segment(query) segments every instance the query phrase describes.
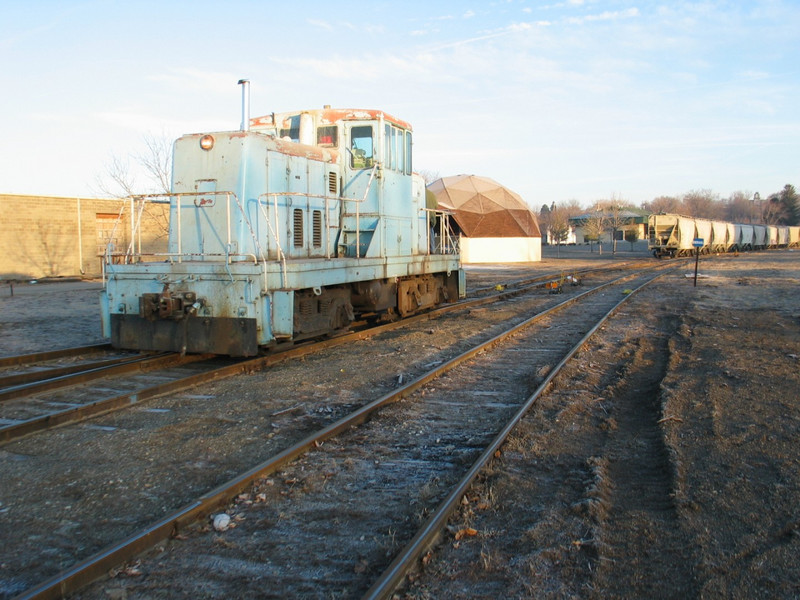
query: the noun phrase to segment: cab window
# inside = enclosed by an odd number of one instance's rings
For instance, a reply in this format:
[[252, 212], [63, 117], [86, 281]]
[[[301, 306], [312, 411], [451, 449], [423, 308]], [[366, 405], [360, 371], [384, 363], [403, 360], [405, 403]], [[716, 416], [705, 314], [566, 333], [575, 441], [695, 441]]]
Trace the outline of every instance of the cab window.
[[406, 132], [405, 141], [405, 174], [412, 174], [412, 133], [410, 132]]
[[333, 126], [322, 126], [317, 128], [317, 145], [323, 147], [337, 147], [337, 128], [334, 124]]
[[393, 128], [393, 145], [397, 159], [392, 161], [392, 168], [402, 173], [404, 172], [404, 130], [395, 128]]
[[406, 175], [411, 175], [411, 132], [406, 130]]
[[351, 161], [351, 167], [355, 169], [371, 168], [373, 166], [374, 156], [372, 130], [372, 126], [358, 126], [351, 128], [351, 145], [350, 149]]

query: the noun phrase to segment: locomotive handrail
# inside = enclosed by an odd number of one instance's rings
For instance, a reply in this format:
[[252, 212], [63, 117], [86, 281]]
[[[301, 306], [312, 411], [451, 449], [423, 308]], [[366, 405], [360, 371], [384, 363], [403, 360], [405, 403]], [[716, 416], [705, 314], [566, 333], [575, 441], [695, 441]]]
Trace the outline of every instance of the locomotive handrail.
[[[226, 246], [226, 266], [231, 264], [229, 251], [232, 246], [230, 236], [230, 196], [233, 196], [235, 200], [244, 221], [249, 231], [255, 247], [258, 251], [262, 261], [264, 273], [263, 282], [263, 293], [268, 292], [267, 285], [267, 261], [256, 234], [238, 197], [235, 193], [231, 192], [226, 197], [227, 204], [228, 232], [228, 243]], [[232, 282], [234, 277], [228, 271]]]
[[281, 245], [278, 233], [274, 230], [267, 211], [268, 200], [263, 206], [260, 198], [274, 195], [274, 204], [275, 220], [277, 224], [278, 218], [277, 194], [273, 194], [266, 193], [258, 196], [257, 203], [264, 216], [267, 227], [275, 240], [276, 248], [281, 265], [281, 271], [284, 287], [287, 287], [287, 274], [286, 257]]
[[[278, 221], [278, 197], [292, 197], [315, 198], [324, 200], [325, 204], [324, 210], [325, 218], [325, 255], [327, 259], [331, 259], [330, 248], [330, 233], [329, 235], [330, 212], [331, 208], [329, 202], [332, 199], [341, 201], [346, 200], [360, 201], [338, 196], [334, 197], [327, 194], [318, 194], [303, 192], [287, 192], [272, 192], [264, 193], [258, 196], [257, 201], [259, 207], [264, 217], [267, 227], [275, 242], [277, 250], [282, 267], [282, 275], [285, 287], [287, 284], [287, 273], [286, 256], [281, 244], [279, 232], [280, 228], [276, 231], [273, 227], [273, 223], [269, 216], [268, 210], [270, 203], [269, 198], [272, 197], [272, 205], [274, 212], [274, 220], [276, 225]], [[267, 202], [262, 202], [263, 198]]]
[[[435, 220], [439, 216], [439, 253], [444, 255], [453, 254], [458, 254], [459, 248], [458, 238], [452, 235], [451, 229], [447, 226], [445, 217], [453, 213], [449, 211], [424, 207], [419, 210], [429, 213], [428, 217], [433, 216]], [[433, 227], [426, 227], [427, 249], [427, 255], [436, 254], [435, 250], [437, 247], [435, 243], [435, 236], [432, 235]]]
[[[356, 254], [356, 258], [360, 258], [360, 203], [354, 199], [356, 202], [356, 241], [355, 246]], [[368, 194], [375, 176], [376, 171], [379, 165], [379, 161], [375, 161], [370, 172], [370, 176], [366, 186], [362, 200], [359, 202], [366, 202]], [[382, 249], [380, 253], [384, 253]]]
[[[246, 257], [248, 261], [252, 260], [253, 264], [258, 264], [259, 261], [257, 255], [250, 253], [181, 253], [141, 252], [136, 255], [140, 257], [164, 257], [172, 259], [180, 257], [190, 259], [194, 257]], [[114, 257], [129, 257], [128, 253], [109, 253], [105, 256]], [[170, 262], [177, 262], [171, 259]]]
[[[109, 265], [109, 259], [116, 257], [124, 257], [129, 261], [138, 256], [166, 256], [174, 258], [181, 263], [183, 257], [205, 256], [212, 257], [224, 256], [229, 257], [243, 256], [252, 257], [256, 265], [259, 261], [259, 256], [251, 253], [237, 253], [227, 251], [232, 247], [231, 232], [231, 210], [230, 199], [233, 197], [262, 261], [266, 262], [265, 256], [251, 224], [238, 197], [234, 192], [226, 191], [207, 191], [203, 192], [178, 192], [134, 195], [130, 197], [131, 203], [138, 202], [140, 208], [134, 216], [131, 208], [131, 240], [125, 253], [113, 254], [108, 246], [104, 255], [105, 259], [104, 263]], [[186, 253], [182, 251], [182, 229], [181, 214], [182, 204], [181, 200], [186, 197], [224, 196], [226, 200], [226, 241], [224, 253]], [[176, 240], [177, 252], [160, 253], [136, 251], [134, 239], [137, 232], [141, 235], [142, 219], [145, 203], [149, 201], [155, 204], [166, 202], [157, 202], [159, 198], [177, 199], [175, 206], [177, 214]], [[121, 222], [125, 209], [125, 204], [120, 209], [112, 234], [116, 231], [117, 225]]]

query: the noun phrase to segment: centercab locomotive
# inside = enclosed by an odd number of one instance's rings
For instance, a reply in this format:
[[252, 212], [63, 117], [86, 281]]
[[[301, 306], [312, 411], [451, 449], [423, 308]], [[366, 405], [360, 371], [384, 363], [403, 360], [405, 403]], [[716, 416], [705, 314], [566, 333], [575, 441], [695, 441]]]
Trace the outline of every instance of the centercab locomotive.
[[[249, 356], [277, 342], [318, 336], [346, 329], [356, 318], [389, 319], [403, 317], [464, 296], [465, 282], [455, 242], [449, 236], [445, 216], [426, 205], [426, 189], [422, 177], [412, 172], [412, 126], [381, 111], [324, 108], [249, 118], [244, 85], [243, 94], [244, 116], [239, 131], [189, 134], [174, 143], [171, 193], [163, 196], [140, 196], [131, 201], [131, 242], [125, 252], [106, 251], [106, 285], [101, 298], [104, 333], [117, 348]], [[144, 253], [134, 242], [149, 205], [161, 206], [169, 219], [166, 249]]]

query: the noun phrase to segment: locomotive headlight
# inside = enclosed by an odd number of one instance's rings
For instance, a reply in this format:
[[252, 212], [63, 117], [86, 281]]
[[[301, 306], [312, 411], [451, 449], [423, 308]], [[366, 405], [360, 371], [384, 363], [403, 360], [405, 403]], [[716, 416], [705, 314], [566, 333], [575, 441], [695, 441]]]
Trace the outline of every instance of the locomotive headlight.
[[204, 135], [200, 140], [200, 146], [202, 149], [207, 151], [212, 149], [215, 141], [213, 135]]

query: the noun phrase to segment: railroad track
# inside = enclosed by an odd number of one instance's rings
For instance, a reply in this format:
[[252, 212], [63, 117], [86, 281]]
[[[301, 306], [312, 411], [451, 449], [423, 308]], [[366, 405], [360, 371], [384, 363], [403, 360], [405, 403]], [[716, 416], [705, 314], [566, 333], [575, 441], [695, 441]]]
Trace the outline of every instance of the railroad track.
[[[61, 597], [48, 594], [75, 589], [102, 575], [113, 565], [124, 563], [134, 555], [157, 543], [163, 543], [177, 530], [182, 531], [189, 525], [228, 504], [232, 498], [243, 492], [257, 498], [262, 492], [247, 491], [254, 482], [262, 480], [309, 450], [365, 420], [377, 409], [413, 394], [427, 383], [434, 380], [441, 382], [441, 371], [451, 369], [477, 355], [483, 353], [489, 354], [488, 349], [503, 343], [499, 335], [481, 345], [448, 360], [439, 368], [415, 377], [411, 383], [405, 384], [392, 392], [360, 408], [347, 417], [329, 425], [316, 434], [310, 435], [288, 447], [257, 467], [195, 500], [176, 512], [165, 514], [159, 522], [144, 529], [130, 538], [128, 543], [103, 550], [90, 559], [69, 572], [61, 575], [47, 584], [31, 589], [20, 597]], [[605, 302], [611, 294], [602, 292], [591, 295], [595, 300], [589, 303], [581, 302], [591, 296], [588, 292], [562, 303], [559, 310], [571, 310], [577, 314], [561, 320], [568, 322], [577, 321], [579, 316], [586, 314], [587, 303], [595, 313], [601, 303], [597, 301], [597, 297], [603, 297]], [[497, 400], [493, 397], [497, 390], [484, 390], [478, 393], [473, 389], [470, 393], [480, 401], [486, 398], [492, 398], [491, 404], [497, 406], [498, 414], [521, 410], [519, 404], [507, 399]], [[465, 404], [440, 400], [433, 412], [437, 419], [441, 419], [443, 409], [449, 405], [454, 411], [454, 417], [472, 412], [464, 409]], [[523, 354], [518, 350], [511, 353], [511, 359], [498, 362], [500, 371], [508, 370], [510, 365], [518, 365]], [[429, 462], [427, 456], [424, 461], [419, 458], [398, 461], [419, 468], [420, 463]], [[486, 437], [487, 424], [482, 422], [480, 426], [481, 436], [476, 433], [468, 434], [469, 439]], [[361, 570], [373, 575], [374, 567], [371, 561], [367, 561], [367, 566], [361, 569], [356, 564], [356, 571]], [[498, 422], [492, 425], [492, 435], [496, 437], [503, 428]], [[556, 373], [554, 368], [540, 385], [545, 387]], [[535, 348], [530, 356], [542, 358], [542, 348]], [[467, 427], [450, 424], [445, 430], [449, 432]], [[534, 324], [524, 321], [518, 329], [530, 329]], [[633, 285], [624, 281], [616, 281], [613, 285], [617, 287]], [[439, 444], [444, 434], [440, 432], [437, 436], [440, 441], [429, 445], [433, 447]], [[395, 480], [406, 480], [406, 475], [397, 475]], [[446, 467], [455, 461], [451, 458], [445, 461]], [[425, 391], [426, 398], [431, 398], [431, 392]], [[413, 427], [427, 428], [414, 422]], [[428, 506], [422, 509], [424, 513], [432, 508]], [[437, 481], [443, 481], [442, 476], [436, 475]], [[485, 379], [486, 371], [482, 371], [481, 379]], [[552, 350], [561, 353], [564, 348]], [[407, 419], [402, 423], [413, 423]], [[572, 305], [580, 302], [580, 307]], [[395, 532], [400, 531], [395, 524]], [[362, 581], [359, 585], [366, 589]], [[539, 316], [535, 319], [548, 318]]]
[[210, 355], [181, 356], [174, 353], [133, 356], [104, 360], [63, 368], [55, 368], [6, 376], [2, 382], [7, 385], [0, 390], [0, 442], [7, 442], [30, 434], [66, 424], [77, 422], [149, 399], [166, 390], [182, 388], [180, 382], [190, 380], [200, 372], [207, 370], [214, 357]]
[[[567, 274], [558, 272], [473, 290], [471, 298], [400, 322], [362, 329], [321, 342], [282, 347], [264, 357], [248, 360], [214, 360], [213, 355], [197, 355], [181, 356], [175, 353], [151, 355], [125, 355], [64, 366], [41, 366], [45, 362], [110, 350], [107, 345], [74, 348], [0, 359], [0, 367], [27, 365], [29, 370], [0, 377], [0, 443], [6, 443], [25, 436], [69, 424], [77, 423], [112, 411], [131, 407], [167, 393], [174, 393], [216, 379], [265, 368], [281, 361], [304, 356], [325, 348], [346, 343], [450, 312], [467, 310], [484, 304], [504, 301], [513, 296], [536, 290], [549, 283], [562, 284]], [[646, 265], [652, 267], [652, 261], [637, 261], [598, 268], [570, 271], [570, 277], [630, 270]], [[122, 381], [123, 376], [129, 377], [129, 381]]]
[[86, 363], [32, 370], [19, 373], [9, 374], [0, 377], [0, 402], [48, 391], [61, 389], [89, 382], [110, 376], [125, 374], [154, 366], [158, 366], [175, 359], [175, 354], [162, 353], [145, 355], [132, 355], [128, 352], [125, 356], [94, 361]]
[[111, 350], [110, 344], [94, 344], [96, 345], [82, 346], [20, 355], [0, 357], [0, 368], [27, 365], [63, 358], [71, 357]]

